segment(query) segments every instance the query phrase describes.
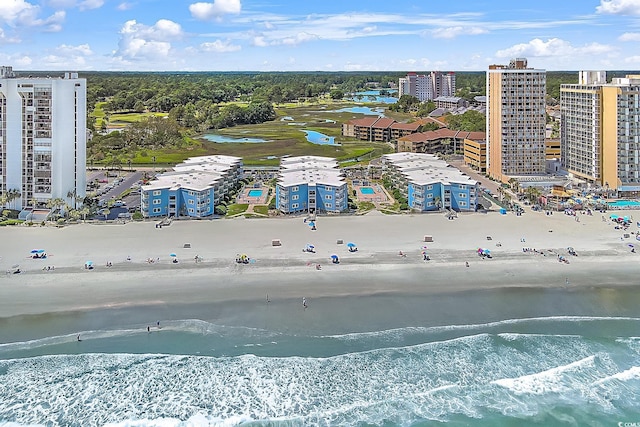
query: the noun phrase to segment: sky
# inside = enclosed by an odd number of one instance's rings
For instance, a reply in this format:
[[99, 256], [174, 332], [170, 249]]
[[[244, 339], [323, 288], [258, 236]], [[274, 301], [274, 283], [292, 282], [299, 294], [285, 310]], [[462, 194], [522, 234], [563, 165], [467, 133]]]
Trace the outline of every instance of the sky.
[[118, 71], [484, 71], [491, 64], [504, 64], [514, 57], [526, 57], [530, 67], [551, 70], [640, 70], [640, 0], [448, 0], [443, 1], [419, 0], [211, 0], [0, 0], [0, 65], [11, 65], [17, 70]]

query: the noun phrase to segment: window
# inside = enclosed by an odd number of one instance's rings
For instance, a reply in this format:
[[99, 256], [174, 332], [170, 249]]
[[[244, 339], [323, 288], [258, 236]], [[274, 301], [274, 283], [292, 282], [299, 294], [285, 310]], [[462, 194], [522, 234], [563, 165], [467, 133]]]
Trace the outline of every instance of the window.
[[325, 199], [328, 200], [332, 200], [333, 196], [331, 195], [325, 195]]
[[467, 196], [467, 194], [465, 193], [459, 193], [459, 198], [466, 198]]
[[332, 187], [328, 186], [325, 186], [325, 191], [332, 191]]
[[298, 186], [294, 186], [291, 191], [293, 192], [297, 192], [299, 191], [299, 187]]
[[461, 201], [457, 204], [461, 207], [465, 207], [466, 206], [466, 202], [465, 201]]
[[433, 198], [433, 193], [429, 193], [425, 196], [428, 198]]
[[296, 209], [300, 206], [299, 205], [298, 203], [294, 203], [291, 205], [292, 209]]
[[159, 196], [161, 195], [161, 191], [159, 190], [154, 190], [152, 194], [154, 196]]
[[162, 203], [162, 200], [160, 199], [154, 199], [153, 202], [154, 205], [158, 205]]
[[297, 200], [299, 199], [299, 195], [293, 195], [292, 198], [292, 200]]
[[188, 200], [188, 204], [193, 205], [194, 204], [194, 200], [190, 199], [192, 200]]
[[153, 213], [160, 213], [161, 211], [161, 209], [159, 208], [154, 208], [153, 211]]
[[433, 189], [433, 185], [427, 185], [426, 189], [428, 190], [432, 190]]
[[188, 211], [190, 213], [194, 213], [194, 209], [193, 208], [189, 208]]

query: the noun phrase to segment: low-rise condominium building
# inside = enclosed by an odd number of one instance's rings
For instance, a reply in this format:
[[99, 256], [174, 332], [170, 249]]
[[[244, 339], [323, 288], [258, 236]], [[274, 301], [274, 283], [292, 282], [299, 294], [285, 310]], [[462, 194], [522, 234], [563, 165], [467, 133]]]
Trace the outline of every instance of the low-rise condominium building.
[[433, 211], [442, 209], [458, 211], [475, 211], [478, 205], [479, 189], [479, 183], [452, 166], [430, 154], [426, 154], [402, 152], [384, 155], [382, 158], [385, 170], [385, 175], [392, 183], [407, 199], [409, 208], [420, 212]]
[[301, 156], [281, 159], [281, 165], [276, 187], [276, 197], [278, 210], [285, 214], [306, 212], [313, 213], [339, 213], [348, 209], [348, 203], [347, 184], [336, 160], [332, 158], [315, 156]]
[[215, 208], [225, 196], [237, 185], [243, 176], [242, 160], [238, 157], [217, 155], [190, 158], [175, 166], [173, 170], [160, 175], [141, 188], [141, 211], [144, 217], [167, 217], [186, 216], [196, 218], [208, 217], [215, 213]]

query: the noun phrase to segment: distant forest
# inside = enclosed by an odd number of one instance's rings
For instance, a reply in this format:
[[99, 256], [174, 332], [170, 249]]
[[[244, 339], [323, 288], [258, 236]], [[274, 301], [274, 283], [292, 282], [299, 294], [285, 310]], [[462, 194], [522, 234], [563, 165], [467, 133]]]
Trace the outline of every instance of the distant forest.
[[[405, 72], [193, 72], [81, 72], [81, 77], [87, 78], [88, 104], [90, 110], [98, 102], [105, 101], [104, 111], [135, 111], [170, 112], [173, 108], [190, 104], [198, 109], [209, 109], [218, 104], [236, 101], [260, 103], [267, 102], [275, 104], [324, 96], [336, 90], [346, 94], [373, 88], [377, 82], [380, 88], [389, 88], [390, 84], [397, 84], [399, 78], [405, 76]], [[485, 94], [485, 72], [456, 72], [457, 95], [468, 99]], [[578, 71], [547, 71], [547, 94], [558, 101], [561, 84], [577, 83]], [[608, 79], [634, 73], [629, 71], [608, 71]], [[47, 72], [22, 72], [21, 75], [56, 75], [61, 73]]]

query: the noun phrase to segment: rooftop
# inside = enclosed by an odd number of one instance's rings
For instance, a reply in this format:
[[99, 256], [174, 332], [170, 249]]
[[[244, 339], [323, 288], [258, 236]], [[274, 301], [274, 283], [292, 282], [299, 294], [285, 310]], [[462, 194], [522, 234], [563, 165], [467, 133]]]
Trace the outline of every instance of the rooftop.
[[386, 162], [392, 164], [412, 183], [419, 185], [425, 185], [437, 183], [449, 184], [454, 183], [474, 186], [479, 183], [456, 168], [451, 166], [444, 161], [439, 159], [435, 155], [418, 153], [402, 152], [384, 155], [383, 158]]

